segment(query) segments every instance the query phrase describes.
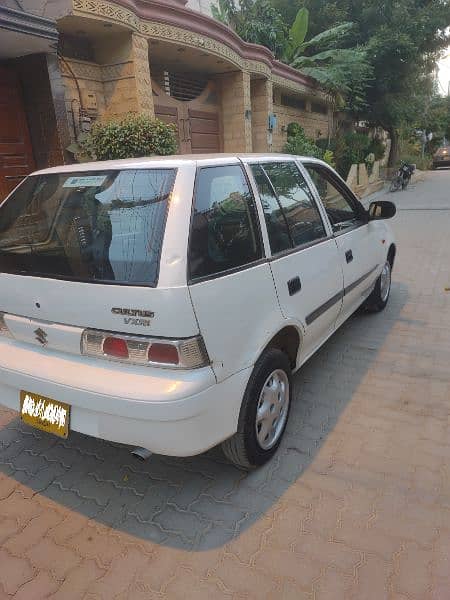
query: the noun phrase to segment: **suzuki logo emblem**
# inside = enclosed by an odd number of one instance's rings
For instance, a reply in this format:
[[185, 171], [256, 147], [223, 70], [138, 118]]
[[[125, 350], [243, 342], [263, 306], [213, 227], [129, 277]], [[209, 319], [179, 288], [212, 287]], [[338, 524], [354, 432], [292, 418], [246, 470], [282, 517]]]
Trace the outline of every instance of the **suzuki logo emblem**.
[[44, 330], [39, 327], [35, 331], [34, 329], [35, 339], [43, 346], [44, 346], [48, 343], [47, 334]]

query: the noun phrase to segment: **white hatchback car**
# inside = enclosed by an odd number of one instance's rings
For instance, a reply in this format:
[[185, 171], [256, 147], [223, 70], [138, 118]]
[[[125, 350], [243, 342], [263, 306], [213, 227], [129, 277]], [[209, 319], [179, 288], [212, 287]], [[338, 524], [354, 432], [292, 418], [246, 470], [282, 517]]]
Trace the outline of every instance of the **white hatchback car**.
[[0, 403], [18, 411], [25, 423], [63, 437], [74, 431], [175, 456], [195, 455], [221, 443], [227, 457], [240, 467], [249, 468], [263, 464], [275, 453], [286, 427], [291, 399], [292, 375], [360, 305], [379, 311], [387, 304], [396, 249], [392, 232], [383, 220], [395, 215], [395, 206], [388, 202], [372, 202], [368, 212], [333, 169], [317, 159], [272, 155], [216, 155], [135, 159], [64, 166], [36, 172], [24, 180], [0, 205]]

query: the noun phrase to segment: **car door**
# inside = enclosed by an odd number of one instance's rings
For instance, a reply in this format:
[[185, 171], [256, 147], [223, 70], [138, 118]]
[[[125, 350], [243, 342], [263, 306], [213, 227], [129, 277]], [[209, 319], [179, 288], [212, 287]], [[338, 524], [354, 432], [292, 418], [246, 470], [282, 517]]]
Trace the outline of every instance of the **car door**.
[[300, 361], [305, 360], [332, 333], [341, 305], [343, 286], [343, 279], [337, 246], [312, 194], [303, 176], [294, 160], [278, 160], [251, 163], [249, 167], [254, 179], [262, 206], [270, 249], [270, 264], [281, 309], [285, 318], [293, 320], [299, 323], [304, 333], [301, 349]]
[[199, 167], [197, 171], [191, 222], [188, 257], [189, 273], [189, 288], [194, 309], [216, 377], [219, 381], [252, 365], [274, 332], [279, 330], [282, 317], [269, 264], [264, 254], [256, 205], [241, 163]]
[[365, 209], [345, 184], [331, 169], [320, 163], [312, 162], [302, 162], [314, 185], [316, 192], [324, 207], [332, 228], [334, 238], [337, 244], [342, 269], [344, 276], [344, 294], [341, 313], [338, 318], [337, 326], [347, 319], [362, 303], [371, 291], [381, 268], [380, 260], [379, 243], [374, 227], [368, 220]]

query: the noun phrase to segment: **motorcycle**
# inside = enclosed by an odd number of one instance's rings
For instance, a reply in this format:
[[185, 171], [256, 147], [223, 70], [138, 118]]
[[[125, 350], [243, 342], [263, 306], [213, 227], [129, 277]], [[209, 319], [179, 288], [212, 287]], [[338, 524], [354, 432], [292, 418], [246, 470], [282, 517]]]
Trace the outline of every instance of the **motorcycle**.
[[407, 187], [415, 170], [415, 165], [406, 163], [407, 162], [402, 161], [400, 166], [393, 178], [392, 178], [390, 186], [390, 191], [393, 192], [397, 191], [400, 189], [405, 190]]

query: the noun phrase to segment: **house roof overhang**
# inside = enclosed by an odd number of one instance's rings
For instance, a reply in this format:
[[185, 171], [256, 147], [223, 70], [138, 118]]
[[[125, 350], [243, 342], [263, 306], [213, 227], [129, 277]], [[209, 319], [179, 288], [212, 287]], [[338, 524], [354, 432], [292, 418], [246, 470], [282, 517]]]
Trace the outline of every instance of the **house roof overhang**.
[[13, 58], [29, 54], [40, 52], [50, 52], [55, 50], [58, 39], [58, 33], [55, 21], [45, 18], [23, 11], [0, 6], [0, 58]]
[[73, 0], [74, 15], [106, 19], [131, 28], [149, 39], [157, 39], [198, 48], [226, 59], [237, 67], [254, 75], [270, 78], [277, 85], [326, 99], [326, 95], [316, 82], [295, 69], [277, 60], [269, 49], [263, 46], [246, 42], [226, 25], [206, 15], [185, 7], [186, 0]]

